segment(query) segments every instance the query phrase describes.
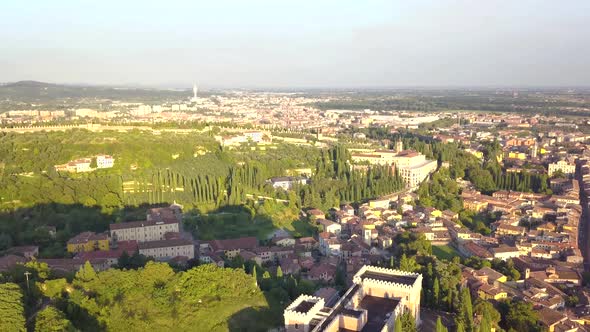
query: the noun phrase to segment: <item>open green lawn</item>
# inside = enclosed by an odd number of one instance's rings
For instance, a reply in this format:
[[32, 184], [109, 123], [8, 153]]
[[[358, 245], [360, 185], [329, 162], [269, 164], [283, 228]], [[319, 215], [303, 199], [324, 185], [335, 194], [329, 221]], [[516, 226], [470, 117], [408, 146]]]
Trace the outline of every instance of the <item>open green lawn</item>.
[[456, 249], [449, 245], [439, 245], [437, 246], [433, 245], [432, 248], [432, 253], [439, 259], [453, 260], [451, 259], [456, 256], [460, 256]]
[[196, 222], [197, 229], [196, 236], [202, 240], [225, 239], [249, 236], [254, 236], [261, 240], [266, 239], [275, 231], [281, 229], [288, 232], [295, 237], [300, 237], [311, 236], [316, 230], [309, 222], [299, 219], [296, 209], [291, 209], [278, 205], [275, 209], [267, 211], [263, 214], [257, 214], [253, 216], [243, 211], [222, 212], [214, 213], [205, 216], [201, 216], [200, 221]]

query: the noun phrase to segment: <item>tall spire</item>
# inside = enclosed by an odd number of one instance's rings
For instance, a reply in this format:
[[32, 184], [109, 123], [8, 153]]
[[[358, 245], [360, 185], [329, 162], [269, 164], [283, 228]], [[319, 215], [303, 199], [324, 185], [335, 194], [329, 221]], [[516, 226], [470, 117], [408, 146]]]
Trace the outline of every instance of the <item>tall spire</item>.
[[196, 101], [197, 98], [197, 94], [198, 90], [196, 83], [194, 83], [193, 86], [193, 97]]

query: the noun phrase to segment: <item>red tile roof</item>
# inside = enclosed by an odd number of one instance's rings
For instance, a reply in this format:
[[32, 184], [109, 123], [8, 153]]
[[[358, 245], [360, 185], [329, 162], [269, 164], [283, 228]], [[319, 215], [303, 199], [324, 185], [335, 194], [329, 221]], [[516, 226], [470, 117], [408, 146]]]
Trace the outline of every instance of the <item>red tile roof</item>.
[[208, 242], [214, 251], [237, 250], [237, 249], [244, 250], [254, 249], [254, 248], [258, 247], [258, 241], [256, 237], [242, 237], [242, 238], [219, 240], [215, 240]]

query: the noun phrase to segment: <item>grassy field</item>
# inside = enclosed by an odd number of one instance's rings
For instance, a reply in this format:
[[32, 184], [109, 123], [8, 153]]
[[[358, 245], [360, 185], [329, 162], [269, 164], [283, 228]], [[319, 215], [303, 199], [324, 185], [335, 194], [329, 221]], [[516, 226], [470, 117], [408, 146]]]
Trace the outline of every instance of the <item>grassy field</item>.
[[247, 236], [254, 236], [261, 240], [266, 239], [278, 230], [283, 230], [295, 237], [311, 236], [316, 231], [314, 226], [306, 221], [299, 219], [296, 209], [292, 209], [278, 205], [273, 209], [264, 211], [258, 210], [259, 214], [253, 212], [249, 213], [245, 210], [227, 211], [210, 214], [206, 216], [200, 216], [200, 221], [193, 222], [189, 222], [197, 227], [195, 234], [200, 240], [226, 239]]
[[449, 245], [439, 245], [437, 246], [433, 245], [432, 247], [432, 251], [435, 256], [439, 259], [443, 260], [444, 259], [448, 260], [452, 260], [452, 258], [456, 256], [460, 256], [460, 255], [455, 248], [454, 248]]

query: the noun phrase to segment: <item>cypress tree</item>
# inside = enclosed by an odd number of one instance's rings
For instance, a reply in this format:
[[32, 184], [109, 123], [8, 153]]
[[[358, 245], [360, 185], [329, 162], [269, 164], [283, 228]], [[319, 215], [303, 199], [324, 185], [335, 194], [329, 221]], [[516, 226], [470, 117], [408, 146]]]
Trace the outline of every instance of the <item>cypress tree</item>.
[[394, 331], [397, 332], [403, 332], [402, 327], [402, 323], [400, 318], [398, 315], [395, 320]]
[[442, 319], [441, 321], [440, 315], [437, 319], [436, 324], [436, 332], [448, 332], [447, 328], [442, 324]]

